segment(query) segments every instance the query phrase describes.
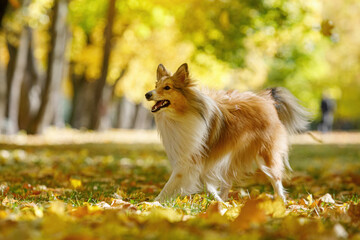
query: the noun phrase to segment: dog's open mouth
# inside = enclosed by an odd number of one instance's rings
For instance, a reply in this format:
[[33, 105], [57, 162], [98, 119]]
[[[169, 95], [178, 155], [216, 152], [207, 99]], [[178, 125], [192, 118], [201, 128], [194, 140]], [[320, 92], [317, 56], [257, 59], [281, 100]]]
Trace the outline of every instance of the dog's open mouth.
[[157, 101], [154, 106], [153, 106], [151, 110], [152, 112], [156, 112], [160, 110], [162, 108], [168, 107], [170, 105], [170, 101], [168, 100], [159, 100], [161, 101]]

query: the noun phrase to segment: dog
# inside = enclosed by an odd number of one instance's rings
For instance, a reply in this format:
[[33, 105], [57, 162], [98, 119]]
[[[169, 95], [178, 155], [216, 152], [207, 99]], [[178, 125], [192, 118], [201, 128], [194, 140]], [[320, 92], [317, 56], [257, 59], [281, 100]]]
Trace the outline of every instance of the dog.
[[150, 110], [154, 115], [157, 128], [169, 160], [173, 170], [170, 178], [160, 193], [154, 200], [159, 201], [165, 201], [181, 195], [188, 195], [203, 191], [205, 185], [207, 190], [218, 201], [222, 202], [227, 201], [229, 191], [234, 183], [240, 183], [258, 169], [265, 174], [273, 186], [275, 195], [286, 201], [285, 192], [282, 182], [287, 172], [291, 170], [288, 160], [289, 135], [304, 131], [307, 127], [309, 115], [305, 108], [300, 105], [298, 100], [285, 88], [270, 88], [258, 93], [248, 92], [239, 92], [235, 90], [224, 91], [204, 90], [199, 89], [189, 75], [188, 65], [184, 62], [173, 75], [161, 64], [157, 67], [157, 78], [155, 89], [146, 93], [145, 96], [148, 101], [156, 101]]

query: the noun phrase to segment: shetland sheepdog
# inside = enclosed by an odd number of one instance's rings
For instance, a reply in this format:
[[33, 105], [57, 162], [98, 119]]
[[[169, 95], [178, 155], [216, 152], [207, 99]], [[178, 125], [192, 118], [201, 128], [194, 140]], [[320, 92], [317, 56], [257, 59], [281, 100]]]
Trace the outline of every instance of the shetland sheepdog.
[[277, 196], [286, 201], [285, 192], [282, 182], [287, 169], [291, 170], [288, 160], [288, 136], [305, 130], [308, 123], [308, 113], [290, 92], [283, 88], [271, 88], [258, 93], [249, 92], [201, 90], [197, 88], [194, 82], [189, 75], [188, 65], [185, 63], [178, 68], [173, 75], [161, 64], [157, 67], [157, 78], [155, 89], [146, 93], [145, 96], [148, 101], [156, 101], [151, 110], [154, 115], [157, 128], [173, 170], [169, 180], [155, 200], [164, 201], [182, 195], [187, 195], [203, 191], [205, 185], [207, 190], [218, 201], [226, 201], [230, 190], [233, 184], [241, 182], [257, 169], [263, 172], [271, 183]]

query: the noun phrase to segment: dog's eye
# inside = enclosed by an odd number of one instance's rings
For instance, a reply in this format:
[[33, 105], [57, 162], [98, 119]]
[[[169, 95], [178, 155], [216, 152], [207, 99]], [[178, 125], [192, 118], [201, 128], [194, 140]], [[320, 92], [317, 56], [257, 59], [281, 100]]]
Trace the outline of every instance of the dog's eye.
[[165, 86], [164, 89], [166, 90], [170, 90], [170, 87], [169, 86]]

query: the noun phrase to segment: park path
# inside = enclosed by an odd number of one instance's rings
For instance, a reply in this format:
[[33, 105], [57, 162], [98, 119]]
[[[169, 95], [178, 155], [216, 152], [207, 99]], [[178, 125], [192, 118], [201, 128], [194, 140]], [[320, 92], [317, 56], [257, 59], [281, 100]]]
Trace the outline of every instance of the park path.
[[[84, 144], [93, 143], [105, 144], [109, 143], [114, 144], [150, 144], [161, 145], [160, 139], [156, 131], [157, 130], [111, 130], [99, 132], [85, 131], [70, 129], [61, 129], [49, 128], [41, 135], [34, 136], [23, 134], [9, 136], [5, 135], [0, 135], [0, 145], [36, 146], [47, 145], [53, 145]], [[324, 134], [317, 132], [311, 132], [303, 134], [291, 136], [290, 140], [292, 144], [360, 144], [360, 132], [335, 132]]]

